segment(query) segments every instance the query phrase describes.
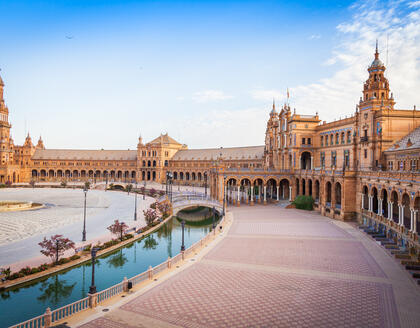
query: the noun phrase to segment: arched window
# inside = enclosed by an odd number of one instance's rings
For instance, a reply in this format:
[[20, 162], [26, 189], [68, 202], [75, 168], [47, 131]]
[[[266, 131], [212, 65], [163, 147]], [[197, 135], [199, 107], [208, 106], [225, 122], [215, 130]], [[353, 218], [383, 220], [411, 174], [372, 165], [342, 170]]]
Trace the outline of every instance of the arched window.
[[336, 142], [334, 143], [339, 144], [339, 135], [337, 132], [335, 136], [336, 138]]
[[341, 134], [341, 144], [344, 144], [345, 142], [345, 134], [343, 131]]

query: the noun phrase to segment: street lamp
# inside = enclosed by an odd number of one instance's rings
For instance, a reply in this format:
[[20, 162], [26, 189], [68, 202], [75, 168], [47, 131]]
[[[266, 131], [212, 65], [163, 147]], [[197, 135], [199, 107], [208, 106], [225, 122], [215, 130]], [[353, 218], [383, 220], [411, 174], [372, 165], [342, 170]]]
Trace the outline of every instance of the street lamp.
[[172, 201], [172, 182], [173, 176], [172, 172], [167, 172], [166, 175], [166, 193], [168, 197], [169, 201], [173, 202]]
[[83, 190], [84, 194], [84, 219], [82, 237], [82, 241], [86, 241], [86, 201], [88, 189], [86, 185], [85, 186]]
[[204, 172], [204, 179], [205, 193], [205, 197], [207, 197], [207, 174], [208, 173]]
[[226, 180], [227, 176], [225, 174], [224, 177], [223, 182], [224, 180], [223, 187], [223, 216], [225, 216], [225, 212], [226, 198], [226, 186], [225, 188]]
[[144, 185], [143, 200], [145, 200], [146, 186], [146, 181], [144, 181], [143, 185]]
[[[137, 221], [137, 192], [138, 191], [134, 190], [135, 194], [135, 206], [134, 217], [134, 221]], [[135, 183], [135, 189], [137, 189], [137, 183]]]
[[214, 231], [215, 227], [215, 207], [213, 207], [212, 210], [213, 215], [212, 218], [212, 228]]
[[95, 260], [98, 249], [94, 247], [91, 249], [92, 265], [92, 274], [91, 285], [89, 288], [89, 294], [94, 294], [98, 291], [96, 291], [95, 280]]
[[185, 222], [183, 219], [181, 223], [182, 229], [182, 240], [181, 251], [185, 251], [184, 238], [184, 236]]

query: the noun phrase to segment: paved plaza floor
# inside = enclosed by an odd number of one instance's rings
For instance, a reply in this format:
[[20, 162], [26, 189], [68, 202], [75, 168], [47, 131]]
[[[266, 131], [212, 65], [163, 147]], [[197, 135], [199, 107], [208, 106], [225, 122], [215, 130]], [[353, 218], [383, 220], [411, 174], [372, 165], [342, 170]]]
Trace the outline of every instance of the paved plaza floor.
[[229, 232], [211, 249], [202, 256], [198, 255], [194, 263], [152, 288], [130, 296], [111, 307], [110, 311], [105, 313], [98, 309], [99, 313], [78, 324], [83, 328], [106, 327], [329, 327], [420, 327], [420, 289], [401, 266], [381, 246], [351, 224], [331, 220], [316, 213], [271, 206], [263, 206], [231, 208], [234, 219]]

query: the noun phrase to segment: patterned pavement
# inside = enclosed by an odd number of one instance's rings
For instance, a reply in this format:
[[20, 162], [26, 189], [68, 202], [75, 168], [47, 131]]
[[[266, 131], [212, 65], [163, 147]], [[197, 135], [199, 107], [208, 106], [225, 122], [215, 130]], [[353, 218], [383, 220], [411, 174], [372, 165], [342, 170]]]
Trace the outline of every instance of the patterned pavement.
[[[117, 310], [120, 318], [131, 318], [127, 327], [141, 327], [142, 318], [152, 319], [155, 327], [329, 327], [419, 327], [420, 315], [404, 304], [404, 300], [419, 304], [420, 294], [414, 285], [404, 276], [405, 272], [371, 240], [349, 225], [343, 229], [328, 219], [315, 214], [283, 209], [275, 206], [256, 206], [251, 209], [245, 207], [233, 208], [234, 222], [227, 236], [223, 239], [199, 261], [144, 293], [121, 304]], [[81, 325], [85, 328], [104, 327], [120, 327], [118, 316], [109, 314]]]

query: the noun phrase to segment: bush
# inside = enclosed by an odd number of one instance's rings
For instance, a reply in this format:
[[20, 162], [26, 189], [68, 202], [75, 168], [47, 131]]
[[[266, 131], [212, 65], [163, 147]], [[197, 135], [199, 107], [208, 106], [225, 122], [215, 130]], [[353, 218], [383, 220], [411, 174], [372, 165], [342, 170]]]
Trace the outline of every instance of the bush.
[[35, 267], [31, 269], [31, 274], [37, 273], [41, 271], [36, 267]]
[[24, 275], [28, 275], [31, 274], [31, 269], [28, 265], [27, 267], [23, 268], [18, 272], [21, 273]]
[[70, 257], [70, 260], [73, 260], [71, 261], [75, 260], [80, 259], [80, 256], [78, 255], [74, 255]]
[[310, 196], [298, 195], [292, 203], [298, 209], [309, 210], [313, 210], [314, 199]]

